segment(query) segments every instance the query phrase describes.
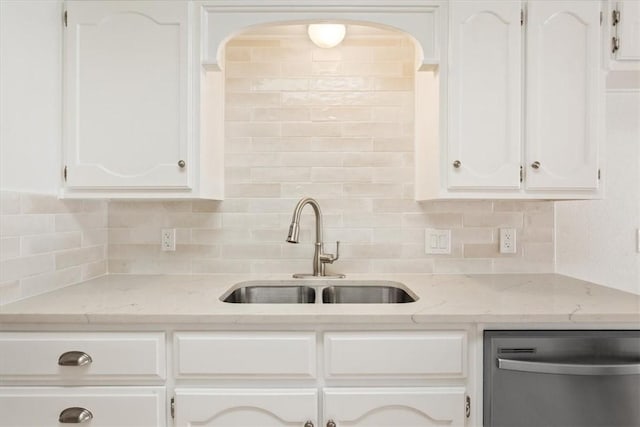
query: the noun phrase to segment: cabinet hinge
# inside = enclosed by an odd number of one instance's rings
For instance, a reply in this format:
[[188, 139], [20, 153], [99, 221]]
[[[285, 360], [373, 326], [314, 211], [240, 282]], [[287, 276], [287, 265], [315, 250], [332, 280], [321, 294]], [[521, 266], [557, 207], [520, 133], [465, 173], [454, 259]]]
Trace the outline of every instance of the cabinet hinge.
[[172, 419], [175, 419], [175, 399], [173, 396], [170, 401], [170, 412]]
[[611, 49], [612, 53], [614, 53], [618, 51], [620, 47], [620, 42], [619, 38], [614, 36], [611, 41]]
[[68, 25], [68, 12], [66, 11], [64, 11], [63, 20], [64, 22], [64, 26], [67, 27]]
[[525, 14], [524, 9], [521, 9], [520, 18], [521, 22], [521, 26], [524, 25], [525, 21]]
[[524, 170], [523, 166], [520, 166], [520, 170], [519, 174], [520, 182], [522, 183], [524, 180]]
[[468, 418], [470, 417], [471, 409], [471, 400], [469, 396], [467, 394], [465, 401], [465, 412], [466, 418]]
[[600, 11], [600, 23], [601, 27], [603, 23], [603, 13], [604, 12]]
[[620, 22], [621, 14], [619, 10], [614, 9], [612, 12], [612, 26], [615, 26]]
[[63, 170], [63, 176], [66, 183], [67, 180], [67, 166], [65, 166]]
[[597, 179], [600, 180], [601, 178], [601, 171], [599, 168], [597, 174]]

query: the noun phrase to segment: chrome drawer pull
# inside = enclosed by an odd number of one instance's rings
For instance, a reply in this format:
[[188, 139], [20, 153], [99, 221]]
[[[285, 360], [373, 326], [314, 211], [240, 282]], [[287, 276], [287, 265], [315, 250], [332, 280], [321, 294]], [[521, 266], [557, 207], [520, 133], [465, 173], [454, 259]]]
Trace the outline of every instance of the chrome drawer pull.
[[83, 366], [92, 363], [92, 359], [87, 353], [80, 351], [70, 351], [64, 353], [59, 357], [58, 364], [61, 366]]
[[72, 407], [63, 410], [59, 416], [59, 423], [82, 423], [90, 421], [93, 417], [93, 415], [88, 409], [77, 407]]

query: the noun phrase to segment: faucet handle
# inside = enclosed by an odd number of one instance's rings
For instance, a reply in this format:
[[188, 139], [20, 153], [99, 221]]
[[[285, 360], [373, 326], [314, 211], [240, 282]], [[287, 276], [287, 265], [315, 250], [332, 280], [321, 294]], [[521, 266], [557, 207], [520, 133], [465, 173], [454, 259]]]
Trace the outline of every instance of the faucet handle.
[[339, 253], [340, 241], [336, 241], [336, 252], [335, 256], [332, 254], [321, 254], [320, 258], [322, 263], [332, 263], [337, 260], [339, 259]]

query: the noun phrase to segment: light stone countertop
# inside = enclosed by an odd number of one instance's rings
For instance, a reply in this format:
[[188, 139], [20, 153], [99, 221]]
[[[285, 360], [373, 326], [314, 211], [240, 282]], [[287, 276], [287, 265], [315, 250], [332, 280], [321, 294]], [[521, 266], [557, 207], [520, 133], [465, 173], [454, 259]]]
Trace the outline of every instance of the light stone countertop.
[[[108, 275], [0, 307], [0, 324], [29, 323], [113, 324], [120, 323], [154, 324], [161, 323], [271, 324], [350, 323], [388, 324], [417, 323], [496, 323], [553, 322], [567, 323], [612, 322], [640, 323], [640, 296], [555, 274], [462, 275], [391, 274], [387, 275], [350, 275], [347, 280], [390, 280], [404, 283], [419, 299], [413, 304], [225, 304], [220, 299], [234, 284], [248, 280], [291, 280], [288, 275], [210, 275], [202, 276], [154, 275]], [[327, 281], [315, 281], [313, 286], [324, 286]], [[341, 282], [333, 278], [329, 284]]]

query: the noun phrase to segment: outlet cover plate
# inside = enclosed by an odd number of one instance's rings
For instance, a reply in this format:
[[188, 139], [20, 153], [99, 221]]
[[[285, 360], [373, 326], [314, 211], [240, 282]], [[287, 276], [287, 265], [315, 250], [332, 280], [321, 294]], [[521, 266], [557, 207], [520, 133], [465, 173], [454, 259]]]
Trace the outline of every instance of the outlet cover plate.
[[500, 228], [500, 253], [505, 254], [514, 254], [517, 252], [516, 241], [516, 228]]
[[176, 229], [162, 229], [161, 234], [161, 251], [176, 251], [176, 242], [175, 244], [176, 236]]

